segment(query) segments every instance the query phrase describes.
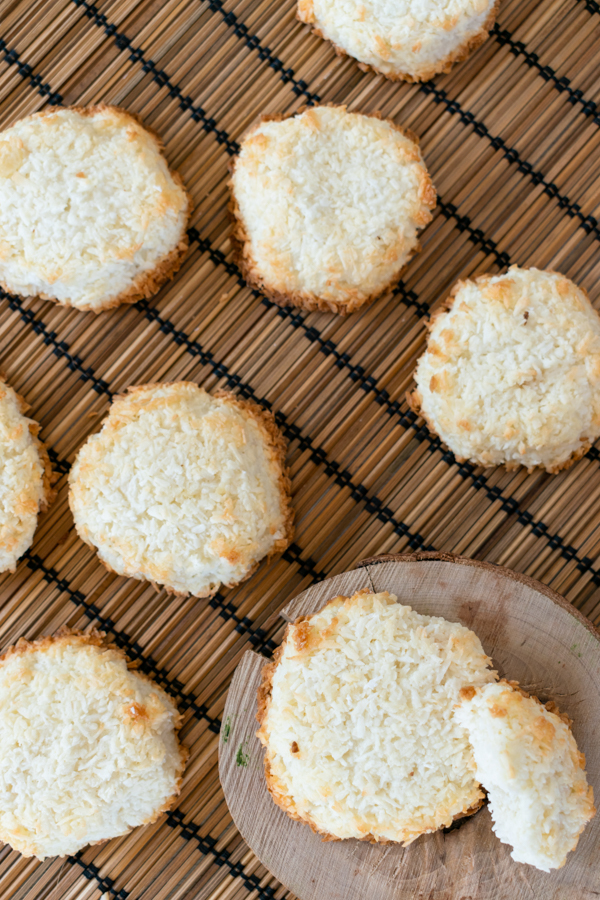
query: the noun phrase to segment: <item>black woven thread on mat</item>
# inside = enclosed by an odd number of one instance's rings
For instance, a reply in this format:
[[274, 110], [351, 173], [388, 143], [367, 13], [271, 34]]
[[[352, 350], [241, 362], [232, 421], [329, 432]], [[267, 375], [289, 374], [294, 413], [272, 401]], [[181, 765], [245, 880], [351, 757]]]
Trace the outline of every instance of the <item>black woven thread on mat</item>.
[[[507, 265], [510, 261], [507, 254], [498, 254], [496, 246], [490, 239], [486, 239], [480, 230], [473, 229], [467, 217], [459, 217], [458, 222], [460, 230], [468, 230], [470, 239], [475, 242], [482, 243], [486, 252], [490, 252], [495, 254], [498, 261], [501, 265]], [[104, 27], [107, 34], [115, 38], [121, 48], [131, 46], [129, 40], [124, 35], [120, 35], [114, 25], [108, 21], [104, 15], [99, 13], [93, 4], [85, 3], [81, 0], [73, 0], [76, 4], [85, 6], [88, 17], [93, 18], [99, 26]], [[537, 524], [529, 512], [525, 511], [519, 513], [519, 521], [523, 524], [533, 525], [534, 534], [537, 536], [538, 531], [545, 536], [550, 536], [550, 546], [556, 549], [555, 545], [558, 540], [560, 550], [566, 552], [565, 558], [570, 561], [577, 558], [574, 548], [567, 546], [565, 547], [556, 536], [550, 535], [549, 529], [541, 522]], [[153, 72], [153, 78], [156, 72], [159, 77], [155, 78], [160, 86], [168, 85], [171, 90], [175, 90], [175, 96], [180, 96], [181, 92], [179, 88], [170, 84], [168, 77], [162, 70], [158, 70], [153, 62], [148, 63], [145, 59], [139, 48], [133, 48], [135, 51], [135, 61], [143, 61], [149, 68], [146, 70]], [[378, 498], [374, 497], [369, 502], [366, 507], [368, 512], [375, 512], [380, 520], [385, 521], [394, 521], [389, 515], [387, 508], [383, 507]], [[503, 500], [503, 508], [508, 512], [519, 512], [518, 504], [511, 498], [507, 501], [505, 497]], [[442, 211], [447, 218], [453, 217], [456, 218], [457, 214], [456, 208], [452, 205], [441, 204]], [[358, 485], [358, 496], [355, 496], [354, 490], [352, 495], [355, 500], [364, 499], [364, 494], [361, 492], [367, 492], [363, 485]], [[168, 333], [171, 329], [175, 331], [174, 326], [169, 322], [163, 320], [162, 328]], [[473, 479], [474, 484], [485, 483], [485, 479], [480, 476], [474, 476], [471, 471], [470, 475]], [[269, 50], [265, 57], [272, 66], [275, 59]], [[183, 334], [183, 339], [189, 341], [185, 333], [178, 331], [175, 337], [177, 342]], [[496, 488], [489, 499], [499, 499], [494, 493], [500, 490]], [[234, 380], [234, 385], [237, 385], [238, 376], [228, 376]], [[290, 72], [293, 70], [286, 71], [286, 81], [290, 80]], [[434, 88], [437, 96], [445, 95], [445, 92], [439, 92]], [[237, 147], [237, 145], [230, 141], [227, 146], [229, 147]], [[319, 100], [319, 96], [315, 94], [311, 96], [315, 101]], [[343, 485], [353, 487], [352, 481]], [[274, 67], [276, 71], [281, 71], [280, 67], [276, 65]], [[597, 577], [593, 569], [591, 569], [592, 577]], [[223, 13], [222, 7], [216, 4], [219, 11]], [[446, 453], [444, 457], [448, 457], [452, 460], [451, 454]], [[307, 448], [312, 452], [310, 442]], [[401, 523], [403, 529], [407, 529], [403, 522]], [[409, 543], [413, 549], [419, 549], [413, 545]], [[422, 85], [422, 88], [427, 88], [429, 85]], [[182, 108], [189, 109], [187, 104]], [[578, 566], [586, 564], [578, 562]], [[268, 405], [265, 400], [262, 405]], [[420, 535], [414, 536], [418, 540]], [[342, 477], [347, 473], [343, 472]], [[473, 116], [469, 113], [465, 115]], [[201, 117], [198, 121], [203, 121]], [[516, 509], [512, 506], [516, 504]], [[507, 508], [504, 504], [508, 504]], [[295, 79], [291, 78], [296, 83]], [[337, 477], [336, 480], [340, 483]], [[474, 471], [473, 467], [470, 468]]]
[[514, 148], [507, 145], [503, 138], [492, 135], [485, 124], [476, 118], [472, 112], [463, 109], [459, 101], [450, 99], [445, 90], [439, 89], [431, 82], [427, 82], [420, 85], [420, 90], [426, 94], [432, 95], [436, 104], [443, 104], [448, 112], [459, 116], [461, 122], [465, 125], [471, 125], [478, 136], [486, 137], [495, 150], [501, 150], [505, 159], [510, 163], [517, 164], [518, 171], [528, 176], [534, 185], [542, 185], [547, 196], [558, 201], [559, 207], [565, 211], [570, 218], [577, 218], [579, 226], [588, 234], [593, 234], [596, 239], [600, 241], [600, 229], [598, 221], [594, 216], [584, 214], [578, 204], [572, 203], [566, 195], [561, 193], [558, 187], [552, 182], [547, 181], [542, 173], [536, 170], [531, 163], [522, 159], [518, 151]]
[[[463, 124], [472, 125], [476, 134], [487, 137], [495, 150], [501, 149], [509, 163], [518, 163], [518, 171], [528, 176], [535, 185], [542, 185], [547, 196], [558, 200], [559, 207], [565, 210], [571, 218], [577, 218], [580, 225], [588, 234], [592, 233], [600, 240], [600, 229], [594, 216], [582, 214], [580, 206], [571, 202], [567, 196], [562, 194], [554, 183], [550, 182], [527, 161], [523, 160], [516, 149], [508, 146], [501, 137], [491, 135], [484, 123], [477, 119], [472, 112], [463, 110], [459, 102], [448, 98], [446, 91], [437, 88], [433, 82], [429, 81], [418, 86], [422, 92], [432, 95], [436, 103], [443, 103], [451, 114], [460, 114], [460, 120]], [[292, 68], [284, 69], [283, 63], [269, 50], [262, 47], [258, 38], [254, 35], [252, 48], [263, 54], [260, 58], [266, 60], [271, 68], [279, 74], [281, 79], [298, 87], [300, 82], [296, 79]], [[239, 29], [245, 26], [231, 13], [226, 13], [220, 0], [213, 0], [208, 4], [212, 10], [219, 12], [224, 21], [234, 28], [234, 32], [240, 38]], [[304, 89], [303, 93], [314, 103], [320, 102], [320, 96]]]
[[112, 398], [113, 395], [104, 379], [97, 378], [91, 367], [85, 368], [83, 362], [79, 356], [71, 353], [68, 344], [64, 341], [60, 341], [54, 331], [50, 331], [42, 320], [36, 318], [33, 312], [25, 307], [20, 298], [7, 292], [0, 288], [0, 300], [6, 300], [11, 310], [17, 312], [24, 323], [30, 326], [35, 333], [42, 337], [44, 343], [51, 348], [55, 356], [66, 359], [68, 368], [72, 371], [78, 372], [81, 379], [90, 383], [96, 392]]
[[[10, 300], [19, 311], [25, 322], [31, 323], [35, 322], [34, 328], [37, 332], [43, 334], [45, 342], [51, 344], [55, 355], [66, 355], [71, 369], [79, 371], [81, 376], [84, 380], [92, 380], [94, 388], [100, 393], [106, 393], [110, 396], [112, 396], [105, 382], [94, 377], [92, 368], [84, 370], [81, 361], [78, 357], [71, 355], [65, 348], [67, 347], [66, 342], [58, 342], [54, 332], [48, 332], [43, 323], [36, 322], [31, 311], [24, 309], [18, 298], [10, 297]], [[469, 238], [475, 243], [480, 243], [485, 242], [484, 251], [494, 253], [499, 263], [505, 265], [511, 262], [507, 254], [499, 254], [495, 243], [490, 239], [486, 239], [481, 230], [473, 229], [467, 217], [457, 217], [457, 213], [456, 208], [451, 205], [441, 204], [442, 211], [447, 218], [453, 217], [457, 218], [459, 230], [467, 230], [469, 234]], [[377, 497], [374, 497], [366, 507], [368, 512], [376, 512], [378, 518], [384, 522], [394, 521], [395, 530], [402, 535], [409, 533], [404, 523], [401, 523], [401, 528], [399, 532], [397, 530], [395, 520], [389, 517], [389, 510], [383, 506]], [[184, 332], [177, 331], [171, 323], [165, 320], [161, 320], [161, 328], [166, 334], [174, 333], [176, 342], [185, 342], [190, 343]], [[366, 490], [363, 485], [358, 485], [358, 496], [353, 492], [352, 496], [356, 500], [363, 499], [366, 494]], [[572, 547], [568, 546], [566, 549], [567, 555], [564, 557], [569, 561], [576, 557], [576, 553]], [[200, 237], [195, 229], [191, 229], [190, 236], [192, 240], [196, 239], [201, 243]], [[409, 544], [413, 550], [422, 548], [422, 544], [411, 543], [409, 538]], [[482, 477], [473, 478], [473, 484], [479, 484]], [[546, 526], [541, 523], [545, 535], [550, 533]], [[103, 24], [106, 17], [102, 16], [99, 24]], [[420, 535], [415, 535], [416, 540], [422, 539]], [[560, 540], [554, 536], [551, 536], [554, 541]], [[352, 486], [352, 482], [345, 484], [345, 486]], [[312, 453], [311, 446], [306, 448]], [[490, 499], [497, 499], [493, 494]], [[240, 627], [240, 622], [237, 622], [236, 627]], [[110, 32], [112, 35], [112, 26], [110, 26]], [[446, 454], [445, 456], [446, 460], [450, 454]], [[232, 376], [236, 380], [238, 376]], [[527, 512], [525, 516], [531, 516]], [[263, 400], [263, 405], [267, 402]], [[343, 478], [345, 473], [341, 473]], [[510, 507], [504, 511], [509, 511]], [[6, 298], [10, 296], [5, 294]], [[340, 483], [338, 478], [335, 479]], [[213, 251], [218, 253], [221, 251]], [[485, 478], [483, 482], [485, 485]]]
[[583, 2], [587, 11], [592, 12], [590, 13], [600, 14], [600, 4], [594, 0], [579, 0], [579, 2]]
[[185, 692], [183, 684], [177, 678], [172, 678], [149, 656], [144, 655], [142, 647], [125, 633], [119, 630], [111, 617], [104, 616], [96, 605], [87, 601], [83, 593], [72, 588], [66, 578], [61, 578], [54, 568], [47, 566], [40, 556], [28, 550], [22, 557], [33, 571], [41, 572], [46, 583], [57, 585], [59, 590], [67, 594], [76, 607], [81, 608], [90, 619], [95, 619], [101, 627], [113, 636], [114, 643], [118, 646], [133, 660], [138, 662], [141, 670], [150, 676], [177, 700], [178, 704], [185, 710], [190, 710], [199, 719], [207, 722], [209, 730], [216, 734], [220, 732], [220, 721], [210, 716], [207, 707]]
[[[289, 422], [281, 410], [274, 413], [276, 422], [289, 441], [297, 441], [302, 450], [308, 451], [312, 460], [318, 465], [322, 465], [326, 473], [338, 486], [350, 489], [351, 498], [358, 502], [364, 502], [366, 511], [373, 514], [384, 524], [391, 524], [395, 533], [406, 538], [411, 549], [436, 549], [425, 543], [424, 538], [418, 533], [413, 534], [407, 524], [395, 518], [393, 511], [375, 495], [370, 496], [367, 488], [362, 484], [355, 483], [349, 470], [343, 467], [334, 460], [329, 460], [323, 448], [314, 445], [310, 437], [304, 435], [298, 426]], [[148, 305], [147, 301], [141, 301], [134, 306], [143, 312], [150, 321], [157, 322], [164, 333], [169, 334], [178, 345], [184, 345], [189, 354], [198, 358], [203, 365], [209, 365], [218, 378], [223, 378], [229, 388], [235, 388], [245, 399], [249, 399], [268, 409], [270, 405], [266, 399], [258, 396], [250, 385], [243, 381], [239, 375], [230, 372], [224, 363], [216, 361], [211, 351], [203, 349], [199, 343], [177, 328], [169, 321], [162, 318], [158, 310]]]
[[53, 91], [49, 85], [45, 83], [40, 75], [34, 75], [32, 65], [21, 61], [19, 53], [14, 49], [9, 49], [5, 41], [0, 37], [0, 51], [3, 55], [3, 60], [10, 65], [15, 65], [22, 78], [29, 80], [30, 84], [46, 99], [53, 105], [57, 105], [62, 103], [63, 99], [60, 93]]
[[225, 850], [216, 850], [217, 839], [210, 836], [202, 837], [199, 825], [192, 822], [184, 823], [184, 813], [180, 810], [175, 810], [166, 814], [166, 820], [170, 827], [181, 830], [180, 835], [187, 841], [194, 841], [204, 855], [212, 854], [219, 866], [226, 865], [233, 876], [241, 879], [244, 885], [250, 892], [257, 891], [259, 896], [268, 900], [272, 900], [275, 896], [275, 889], [270, 886], [260, 886], [260, 878], [255, 874], [245, 874], [241, 862], [235, 863], [231, 861], [232, 854]]
[[114, 880], [108, 876], [101, 876], [99, 867], [94, 863], [86, 863], [82, 858], [83, 850], [74, 855], [68, 857], [68, 861], [73, 865], [78, 865], [83, 869], [82, 873], [87, 880], [96, 882], [100, 890], [110, 894], [116, 900], [127, 900], [129, 893], [125, 888], [118, 890], [116, 889]]
[[528, 51], [524, 43], [520, 41], [516, 41], [510, 31], [503, 29], [496, 23], [490, 32], [496, 39], [500, 45], [509, 47], [511, 53], [516, 57], [522, 58], [528, 67], [535, 69], [546, 82], [551, 82], [555, 89], [561, 93], [565, 92], [569, 101], [573, 106], [581, 107], [580, 111], [587, 117], [591, 117], [594, 124], [600, 125], [600, 116], [598, 103], [590, 99], [586, 99], [582, 91], [578, 89], [573, 89], [569, 78], [565, 76], [559, 77], [553, 68], [549, 65], [542, 65], [537, 53]]

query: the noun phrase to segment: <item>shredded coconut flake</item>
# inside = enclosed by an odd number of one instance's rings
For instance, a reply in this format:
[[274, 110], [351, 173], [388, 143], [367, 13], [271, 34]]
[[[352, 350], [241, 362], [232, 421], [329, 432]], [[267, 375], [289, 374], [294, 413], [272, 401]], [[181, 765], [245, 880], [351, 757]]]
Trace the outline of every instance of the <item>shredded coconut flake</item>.
[[483, 41], [492, 25], [498, 4], [497, 0], [298, 0], [298, 14], [301, 21], [311, 25], [320, 34], [346, 53], [393, 79], [428, 80], [440, 71], [448, 71], [453, 62], [465, 58], [469, 51]]
[[242, 247], [242, 265], [249, 277], [279, 301], [340, 312], [354, 312], [393, 283], [418, 246], [417, 231], [429, 222], [437, 199], [417, 144], [390, 121], [346, 111], [345, 107], [313, 107], [289, 119], [261, 122], [244, 138], [231, 181], [237, 225], [235, 234]]
[[234, 395], [212, 396], [191, 382], [140, 386], [115, 400], [100, 433], [89, 438], [79, 452], [70, 475], [70, 504], [81, 539], [96, 547], [101, 560], [117, 573], [162, 584], [176, 592], [205, 596], [215, 593], [221, 583], [234, 584], [249, 575], [262, 557], [284, 550], [292, 535], [288, 480], [283, 463], [285, 445], [271, 416], [253, 404], [235, 399]]
[[98, 638], [70, 634], [29, 644], [22, 640], [0, 660], [0, 839], [26, 856], [63, 856], [75, 853], [86, 845], [127, 833], [132, 827], [154, 821], [178, 793], [185, 756], [175, 736], [180, 717], [170, 697], [150, 680], [129, 670], [122, 652], [104, 648]]
[[94, 107], [89, 110], [53, 109], [21, 120], [0, 134], [0, 282], [10, 291], [26, 296], [38, 295], [83, 309], [102, 309], [121, 301], [129, 291], [132, 300], [147, 294], [144, 284], [155, 288], [178, 267], [188, 214], [188, 198], [180, 181], [170, 172], [157, 140], [131, 116], [113, 107]]
[[420, 358], [415, 375], [417, 389], [412, 399], [431, 427], [458, 457], [486, 466], [503, 464], [545, 467], [549, 471], [556, 471], [583, 455], [600, 434], [600, 319], [584, 292], [560, 273], [511, 267], [506, 275], [481, 277], [473, 281], [459, 282], [452, 291], [449, 311], [442, 310], [433, 320], [426, 353]]
[[474, 751], [477, 777], [488, 791], [490, 808], [497, 838], [513, 847], [512, 858], [547, 872], [564, 865], [568, 852], [575, 849], [580, 833], [595, 813], [592, 788], [587, 786], [584, 755], [579, 752], [569, 727], [556, 713], [547, 711], [536, 698], [524, 696], [510, 684], [502, 682], [480, 687], [464, 700], [456, 713], [457, 720], [467, 729]]
[[268, 784], [276, 802], [293, 817], [303, 819], [321, 832], [338, 837], [410, 842], [420, 835], [451, 824], [452, 819], [478, 806], [483, 795], [472, 771], [472, 753], [465, 729], [457, 721], [453, 712], [462, 687], [492, 681], [495, 675], [476, 635], [464, 626], [414, 612], [390, 594], [359, 592], [350, 598], [336, 597], [320, 612], [289, 628], [278, 660], [266, 670], [266, 708], [258, 735], [266, 749], [265, 763]]
[[36, 527], [38, 512], [45, 508], [49, 493], [45, 480], [45, 464], [41, 457], [42, 447], [36, 437], [40, 427], [22, 413], [22, 403], [12, 388], [0, 380], [0, 572], [15, 570], [16, 562], [31, 545]]

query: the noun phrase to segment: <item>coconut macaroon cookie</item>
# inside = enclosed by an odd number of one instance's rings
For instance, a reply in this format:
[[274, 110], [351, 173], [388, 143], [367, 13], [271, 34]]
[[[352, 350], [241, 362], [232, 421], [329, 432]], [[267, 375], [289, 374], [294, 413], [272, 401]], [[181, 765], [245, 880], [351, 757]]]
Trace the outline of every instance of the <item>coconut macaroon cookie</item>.
[[258, 700], [259, 738], [265, 747], [265, 767], [268, 787], [275, 802], [293, 818], [302, 820], [327, 837], [410, 843], [420, 835], [450, 825], [453, 819], [478, 810], [484, 796], [474, 775], [467, 732], [455, 719], [454, 708], [463, 687], [483, 685], [496, 677], [476, 635], [462, 625], [416, 613], [389, 594], [360, 591], [350, 598], [335, 597], [319, 612], [288, 627], [285, 639], [273, 662], [265, 667]]
[[46, 448], [38, 437], [40, 426], [24, 414], [29, 405], [0, 377], [0, 572], [15, 571], [17, 561], [32, 544], [39, 512], [45, 511], [53, 498], [51, 466]]
[[187, 248], [188, 196], [178, 174], [170, 171], [157, 136], [145, 129], [137, 117], [115, 107], [99, 106], [84, 108], [52, 108], [18, 121], [0, 134], [0, 283], [5, 290], [24, 296], [36, 295], [84, 310], [98, 311], [151, 296], [177, 271]]
[[232, 585], [251, 575], [261, 559], [285, 550], [293, 535], [289, 480], [284, 462], [286, 446], [271, 414], [255, 404], [225, 392], [212, 396], [191, 382], [136, 386], [114, 400], [100, 433], [90, 437], [80, 450], [71, 471], [69, 501], [79, 536], [97, 550], [100, 560], [115, 573], [164, 585], [170, 591], [202, 597], [214, 594], [221, 584]]
[[298, 18], [319, 35], [333, 43], [337, 52], [347, 54], [358, 60], [362, 68], [371, 68], [393, 80], [424, 81], [441, 72], [448, 72], [454, 63], [463, 60], [485, 40], [494, 22], [500, 0], [376, 0], [298, 0]]
[[555, 473], [581, 457], [600, 434], [600, 319], [583, 291], [563, 275], [554, 272], [512, 267], [504, 275], [483, 277], [456, 283], [444, 308], [432, 317], [426, 353], [419, 360], [415, 374], [416, 388], [410, 399], [411, 405], [460, 460], [468, 459], [482, 466], [497, 465], [539, 467]]
[[232, 239], [237, 259], [246, 280], [277, 303], [346, 314], [361, 309], [397, 282], [401, 271], [418, 248], [417, 231], [429, 222], [437, 197], [415, 139], [391, 121], [346, 110], [343, 106], [316, 106], [289, 118], [264, 118], [246, 134], [234, 163], [230, 185], [232, 197], [231, 210], [235, 223]]
[[136, 826], [153, 822], [171, 805], [179, 790], [187, 753], [176, 737], [181, 718], [171, 698], [149, 678], [129, 669], [124, 653], [103, 643], [102, 635], [65, 632], [30, 643], [22, 639], [0, 659], [0, 839], [27, 857], [70, 856], [88, 844], [123, 835]]
[[585, 825], [595, 814], [592, 788], [587, 784], [584, 755], [579, 752], [565, 716], [558, 715], [553, 704], [544, 707], [539, 700], [521, 691], [515, 683], [503, 682], [463, 691], [463, 701], [457, 711], [457, 718], [467, 730], [473, 747], [477, 777], [488, 792], [495, 833], [502, 842], [513, 845], [512, 858], [545, 871], [564, 865], [568, 852], [574, 850]]

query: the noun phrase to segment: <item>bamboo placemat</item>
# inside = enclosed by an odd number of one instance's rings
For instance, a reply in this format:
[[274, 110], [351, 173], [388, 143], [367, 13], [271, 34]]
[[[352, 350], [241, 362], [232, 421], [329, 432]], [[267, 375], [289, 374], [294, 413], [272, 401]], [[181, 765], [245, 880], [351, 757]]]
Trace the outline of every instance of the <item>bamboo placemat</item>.
[[[153, 299], [95, 317], [38, 300], [23, 301], [3, 293], [0, 299], [0, 366], [40, 422], [60, 479], [58, 500], [41, 520], [33, 546], [14, 573], [1, 581], [0, 644], [51, 632], [61, 625], [103, 628], [176, 696], [185, 715], [183, 738], [192, 752], [181, 797], [166, 820], [65, 860], [29, 861], [5, 848], [0, 852], [0, 895], [4, 898], [117, 898], [241, 900], [290, 897], [248, 850], [230, 820], [217, 777], [217, 747], [225, 694], [236, 663], [249, 646], [269, 655], [282, 635], [278, 612], [293, 595], [324, 576], [349, 569], [362, 557], [408, 549], [441, 549], [509, 566], [551, 585], [597, 623], [600, 619], [600, 446], [560, 476], [481, 469], [454, 461], [408, 409], [404, 397], [424, 343], [426, 317], [457, 277], [499, 271], [511, 263], [557, 268], [582, 285], [600, 310], [600, 196], [600, 4], [591, 0], [504, 0], [497, 25], [484, 47], [449, 74], [424, 85], [395, 84], [360, 70], [294, 20], [294, 0], [106, 0], [5, 0], [0, 3], [0, 128], [50, 103], [115, 103], [137, 113], [163, 136], [170, 163], [179, 168], [196, 204], [190, 231], [191, 250], [177, 278]], [[237, 589], [223, 590], [212, 600], [175, 600], [147, 585], [109, 575], [75, 535], [67, 503], [66, 475], [79, 444], [98, 427], [113, 394], [134, 383], [186, 378], [211, 388], [227, 386], [272, 408], [289, 442], [298, 535], [288, 551]], [[390, 116], [417, 133], [440, 198], [436, 214], [423, 236], [423, 252], [413, 260], [397, 289], [361, 315], [345, 318], [278, 308], [244, 284], [232, 260], [226, 212], [227, 164], [245, 127], [261, 112], [287, 112], [319, 98]]]

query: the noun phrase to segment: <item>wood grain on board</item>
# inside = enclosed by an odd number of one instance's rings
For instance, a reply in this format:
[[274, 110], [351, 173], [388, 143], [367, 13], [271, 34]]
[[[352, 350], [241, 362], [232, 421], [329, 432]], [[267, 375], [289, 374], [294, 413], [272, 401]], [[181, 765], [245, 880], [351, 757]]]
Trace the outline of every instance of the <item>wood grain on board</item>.
[[[372, 845], [357, 841], [324, 842], [305, 825], [289, 819], [272, 801], [263, 775], [263, 749], [256, 737], [256, 694], [265, 660], [257, 653], [247, 652], [236, 670], [226, 703], [220, 745], [220, 775], [228, 805], [239, 831], [266, 867], [302, 900], [504, 900], [590, 900], [600, 895], [600, 867], [597, 856], [600, 839], [600, 815], [591, 821], [564, 867], [547, 874], [511, 860], [510, 850], [492, 834], [490, 814], [486, 807], [452, 831], [425, 835], [406, 848], [396, 845]], [[426, 615], [439, 615], [474, 629], [501, 676], [511, 677], [545, 701], [551, 699], [574, 719], [573, 731], [587, 761], [588, 778], [600, 798], [600, 638], [593, 628], [558, 595], [532, 580], [499, 567], [432, 554], [368, 561], [355, 571], [338, 575], [306, 590], [285, 607], [282, 614], [289, 621], [316, 612], [332, 597], [366, 588], [394, 593], [399, 601]]]

